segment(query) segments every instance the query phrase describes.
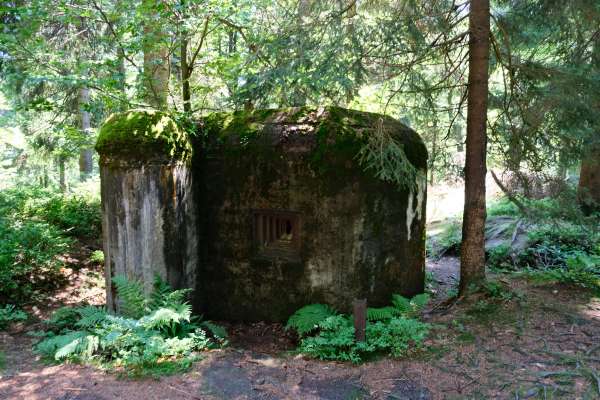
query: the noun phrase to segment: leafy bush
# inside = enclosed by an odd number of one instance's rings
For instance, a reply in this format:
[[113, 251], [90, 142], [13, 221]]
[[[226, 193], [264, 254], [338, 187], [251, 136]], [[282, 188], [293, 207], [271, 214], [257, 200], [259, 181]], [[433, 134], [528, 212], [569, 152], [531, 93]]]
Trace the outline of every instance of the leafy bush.
[[366, 342], [356, 342], [352, 317], [341, 314], [335, 314], [329, 307], [319, 304], [308, 305], [297, 311], [288, 322], [288, 327], [295, 328], [301, 338], [299, 351], [310, 356], [324, 360], [350, 361], [356, 363], [378, 354], [388, 354], [396, 357], [400, 357], [421, 348], [429, 330], [429, 325], [420, 321], [415, 318], [429, 299], [428, 295], [419, 295], [410, 300], [398, 295], [393, 295], [392, 306], [377, 308], [368, 308], [367, 312], [369, 321], [366, 327]]
[[18, 304], [30, 300], [43, 291], [56, 288], [59, 282], [61, 262], [59, 256], [65, 253], [73, 242], [68, 236], [98, 237], [100, 230], [100, 210], [98, 201], [64, 195], [47, 189], [25, 186], [0, 191], [0, 303]]
[[58, 193], [49, 192], [47, 197], [33, 197], [25, 204], [24, 211], [25, 215], [29, 217], [37, 217], [59, 228], [69, 235], [75, 237], [98, 238], [101, 233], [101, 212], [99, 200], [92, 200], [77, 196], [68, 196]]
[[509, 216], [519, 216], [520, 212], [519, 208], [512, 202], [504, 197], [492, 202], [487, 208], [487, 217], [500, 216], [506, 215]]
[[[505, 246], [497, 247], [489, 252], [488, 262], [490, 266], [497, 268], [515, 270], [539, 282], [559, 282], [573, 284], [600, 291], [600, 233], [598, 216], [584, 216], [580, 209], [573, 190], [568, 189], [557, 199], [522, 200], [529, 211], [529, 215], [519, 215], [529, 222], [528, 247], [513, 254], [512, 249]], [[519, 213], [516, 207], [510, 207], [505, 199], [494, 211], [499, 215]]]
[[564, 283], [576, 285], [591, 289], [596, 291], [600, 291], [600, 256], [581, 253], [572, 255], [565, 260], [565, 265], [558, 268], [553, 268], [535, 269], [529, 268], [522, 273], [534, 281], [541, 283]]
[[[127, 310], [130, 316], [108, 314], [104, 309], [91, 306], [59, 309], [48, 322], [49, 330], [46, 338], [36, 345], [36, 350], [47, 359], [58, 361], [93, 362], [112, 368], [122, 368], [126, 374], [135, 376], [161, 374], [180, 371], [190, 366], [197, 357], [195, 353], [212, 347], [224, 345], [226, 341], [226, 335], [223, 329], [207, 321], [200, 321], [192, 317], [190, 305], [184, 301], [185, 291], [168, 289], [166, 284], [158, 278], [155, 282], [155, 292], [150, 296], [144, 296], [141, 285], [136, 282], [127, 282], [123, 277], [114, 279], [120, 301], [120, 310]], [[134, 304], [127, 304], [131, 299]]]
[[27, 320], [28, 317], [26, 313], [22, 311], [17, 309], [14, 305], [8, 305], [3, 306], [5, 307], [0, 308], [0, 329], [6, 329], [10, 324]]
[[31, 299], [40, 292], [55, 287], [62, 263], [57, 256], [67, 251], [71, 243], [70, 239], [63, 237], [58, 229], [44, 222], [32, 221], [26, 221], [8, 218], [0, 218], [0, 303], [7, 303], [20, 304]]

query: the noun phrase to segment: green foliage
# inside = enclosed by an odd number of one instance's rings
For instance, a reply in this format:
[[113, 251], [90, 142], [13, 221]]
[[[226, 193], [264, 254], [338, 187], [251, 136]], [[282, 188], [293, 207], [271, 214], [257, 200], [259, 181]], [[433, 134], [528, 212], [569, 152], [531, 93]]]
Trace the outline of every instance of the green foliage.
[[121, 315], [132, 318], [141, 318], [148, 310], [147, 306], [148, 300], [144, 293], [144, 291], [142, 283], [136, 280], [130, 280], [124, 276], [115, 276], [112, 281], [116, 288], [118, 294], [117, 301], [117, 307]]
[[76, 196], [66, 196], [58, 193], [54, 193], [45, 198], [36, 198], [26, 204], [25, 215], [31, 218], [39, 218], [57, 227], [70, 236], [81, 238], [98, 238], [101, 233], [101, 213], [99, 201]]
[[460, 221], [456, 220], [452, 220], [443, 226], [440, 233], [434, 236], [427, 237], [427, 244], [428, 256], [437, 259], [441, 258], [444, 255], [453, 255], [458, 254], [462, 238], [462, 225]]
[[293, 315], [288, 322], [288, 327], [294, 327], [302, 338], [298, 350], [303, 353], [322, 360], [329, 360], [350, 361], [356, 363], [380, 354], [388, 354], [394, 357], [401, 357], [422, 348], [425, 339], [429, 331], [429, 325], [419, 321], [416, 316], [429, 299], [429, 295], [419, 295], [410, 300], [398, 295], [394, 295], [392, 300], [393, 306], [378, 308], [368, 308], [368, 319], [365, 342], [359, 342], [355, 341], [353, 321], [350, 316], [333, 313], [331, 309], [326, 306], [319, 304], [305, 306]]
[[13, 305], [9, 304], [0, 308], [0, 330], [4, 329], [8, 327], [13, 323], [17, 322], [21, 322], [27, 320], [28, 316], [24, 311], [18, 309]]
[[558, 282], [578, 285], [596, 290], [600, 288], [600, 232], [597, 228], [600, 223], [596, 216], [585, 217], [578, 208], [574, 208], [564, 203], [565, 198], [547, 199], [527, 201], [527, 205], [533, 216], [529, 216], [532, 226], [528, 232], [529, 246], [513, 255], [509, 246], [500, 246], [490, 251], [488, 261], [491, 266], [502, 269], [515, 270], [539, 282]]
[[379, 125], [368, 138], [367, 142], [361, 149], [357, 156], [360, 163], [366, 170], [372, 170], [377, 178], [383, 181], [390, 182], [401, 188], [405, 188], [414, 192], [418, 190], [418, 182], [422, 182], [425, 178], [422, 172], [415, 167], [409, 160], [405, 152], [404, 145], [396, 140], [393, 135], [385, 130], [382, 119]]
[[63, 264], [58, 257], [68, 251], [72, 243], [70, 236], [97, 238], [100, 231], [100, 202], [82, 197], [66, 196], [51, 190], [30, 186], [21, 186], [0, 191], [0, 302], [18, 304], [31, 300], [45, 291], [55, 288], [60, 282], [60, 268]]
[[600, 293], [600, 256], [581, 253], [566, 259], [565, 265], [559, 268], [531, 269], [527, 269], [522, 273], [535, 282], [542, 283], [563, 283], [576, 285], [594, 290]]
[[90, 306], [74, 308], [62, 308], [56, 311], [48, 322], [50, 330], [46, 333], [45, 338], [36, 345], [36, 351], [48, 360], [97, 363], [111, 369], [115, 368], [130, 376], [158, 375], [179, 372], [188, 368], [198, 357], [196, 353], [205, 349], [225, 344], [226, 334], [224, 329], [208, 321], [197, 322], [191, 315], [191, 306], [182, 301], [183, 295], [165, 287], [165, 283], [159, 280], [161, 291], [143, 299], [140, 306], [141, 285], [119, 278], [117, 288], [118, 296], [123, 300], [120, 307], [132, 312], [143, 311], [139, 318], [122, 315], [111, 315], [101, 308]]
[[43, 291], [55, 287], [62, 262], [56, 257], [67, 251], [71, 243], [70, 239], [64, 237], [59, 229], [45, 221], [26, 217], [24, 208], [31, 196], [40, 194], [39, 192], [26, 189], [16, 189], [0, 191], [0, 303], [7, 303], [20, 304], [31, 299]]
[[91, 262], [95, 264], [104, 264], [104, 254], [102, 250], [96, 250], [92, 252], [89, 259], [90, 261]]
[[511, 247], [507, 245], [499, 245], [489, 250], [487, 254], [487, 263], [490, 267], [495, 268], [510, 268], [511, 264], [509, 261], [511, 260], [510, 256], [511, 252]]
[[294, 313], [288, 320], [286, 325], [286, 329], [294, 329], [301, 337], [312, 332], [318, 328], [319, 324], [329, 317], [335, 315], [335, 311], [328, 306], [323, 304], [312, 304], [303, 307]]
[[490, 217], [504, 215], [509, 215], [516, 216], [520, 215], [520, 211], [516, 205], [505, 197], [504, 197], [492, 202], [487, 207], [487, 216]]

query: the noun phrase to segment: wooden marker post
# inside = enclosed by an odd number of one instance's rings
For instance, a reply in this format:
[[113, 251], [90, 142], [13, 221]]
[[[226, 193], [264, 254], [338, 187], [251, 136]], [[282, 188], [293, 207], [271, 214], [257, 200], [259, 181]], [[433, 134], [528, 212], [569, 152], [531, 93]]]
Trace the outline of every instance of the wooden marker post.
[[356, 341], [364, 342], [366, 338], [366, 331], [367, 309], [367, 299], [355, 299], [353, 302], [353, 313], [354, 317], [355, 337]]

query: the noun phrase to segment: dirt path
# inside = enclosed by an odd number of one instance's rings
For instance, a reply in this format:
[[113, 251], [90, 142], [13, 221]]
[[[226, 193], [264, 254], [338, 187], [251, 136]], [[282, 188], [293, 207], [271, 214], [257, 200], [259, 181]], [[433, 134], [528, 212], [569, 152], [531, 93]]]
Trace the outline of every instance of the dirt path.
[[[548, 287], [540, 288], [518, 281], [509, 281], [511, 288], [524, 294], [505, 302], [491, 304], [483, 300], [457, 305], [447, 312], [439, 311], [428, 314], [426, 318], [436, 325], [426, 352], [411, 360], [382, 359], [357, 366], [346, 364], [308, 360], [287, 352], [293, 345], [278, 325], [256, 324], [251, 326], [235, 325], [229, 327], [233, 333], [232, 344], [228, 349], [210, 352], [186, 374], [158, 379], [124, 380], [90, 367], [73, 365], [45, 366], [36, 361], [31, 351], [31, 339], [23, 333], [3, 334], [1, 344], [6, 356], [6, 369], [0, 379], [0, 399], [49, 399], [72, 400], [137, 399], [331, 399], [505, 399], [600, 399], [600, 300], [577, 288]], [[448, 290], [456, 276], [457, 259], [444, 259], [430, 265], [439, 294]]]

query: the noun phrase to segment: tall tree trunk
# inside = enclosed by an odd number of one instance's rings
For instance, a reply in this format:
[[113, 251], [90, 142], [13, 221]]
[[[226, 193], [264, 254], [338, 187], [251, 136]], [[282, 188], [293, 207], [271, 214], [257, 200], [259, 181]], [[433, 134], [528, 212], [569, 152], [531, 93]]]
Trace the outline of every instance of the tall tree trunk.
[[[89, 137], [91, 126], [91, 119], [90, 114], [87, 108], [89, 104], [90, 96], [89, 88], [85, 87], [81, 87], [79, 90], [79, 94], [78, 101], [80, 117], [80, 128], [84, 137]], [[84, 181], [93, 173], [93, 153], [91, 148], [86, 145], [84, 148], [80, 149], [79, 160], [80, 181]]]
[[463, 296], [471, 285], [480, 286], [485, 280], [485, 236], [486, 202], [485, 198], [486, 158], [487, 135], [486, 131], [487, 115], [490, 21], [490, 11], [489, 0], [472, 0], [470, 4], [469, 27], [470, 36], [469, 45], [468, 107], [467, 116], [466, 156], [465, 167], [465, 200], [463, 218], [461, 253], [460, 292]]
[[183, 106], [184, 112], [189, 113], [192, 111], [191, 104], [191, 95], [190, 84], [191, 70], [188, 64], [188, 38], [182, 38], [181, 41], [180, 53], [182, 89], [182, 94]]
[[59, 174], [59, 187], [62, 193], [65, 193], [67, 189], [66, 174], [66, 157], [60, 155], [57, 160], [58, 164]]
[[[584, 147], [584, 153], [582, 158], [579, 183], [578, 188], [578, 194], [579, 202], [584, 213], [600, 212], [600, 141], [591, 137], [591, 142], [586, 143]], [[592, 55], [591, 63], [595, 72], [600, 72], [600, 35], [596, 35]], [[597, 104], [598, 111], [600, 112], [600, 104]], [[596, 136], [600, 135], [597, 132]]]
[[165, 43], [166, 35], [161, 25], [161, 19], [156, 10], [159, 4], [159, 0], [142, 0], [142, 10], [145, 15], [143, 47], [144, 57], [143, 69], [144, 87], [145, 91], [144, 96], [145, 100], [152, 106], [159, 109], [164, 108], [167, 103], [169, 76], [169, 50]]
[[600, 142], [589, 146], [582, 159], [578, 189], [578, 196], [579, 202], [584, 213], [588, 214], [596, 211], [600, 212]]

